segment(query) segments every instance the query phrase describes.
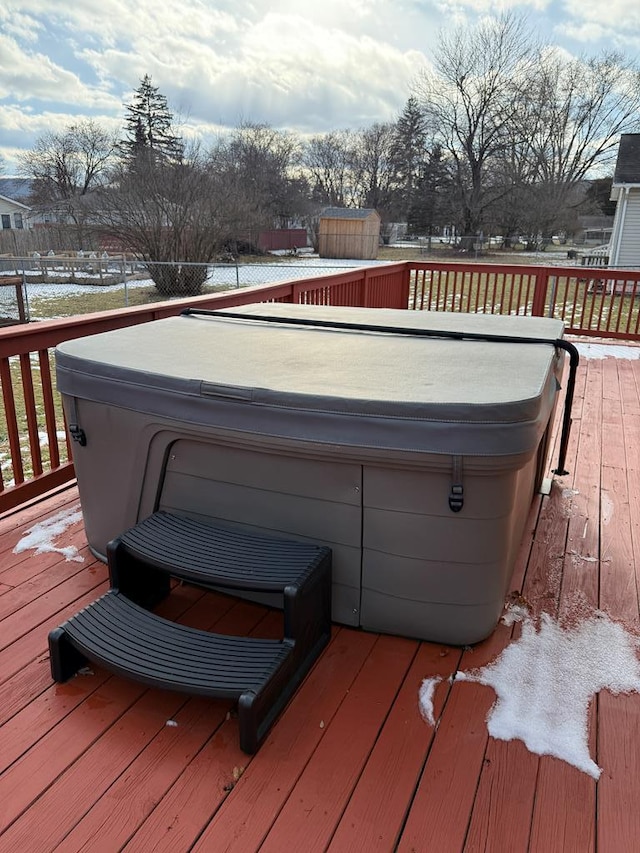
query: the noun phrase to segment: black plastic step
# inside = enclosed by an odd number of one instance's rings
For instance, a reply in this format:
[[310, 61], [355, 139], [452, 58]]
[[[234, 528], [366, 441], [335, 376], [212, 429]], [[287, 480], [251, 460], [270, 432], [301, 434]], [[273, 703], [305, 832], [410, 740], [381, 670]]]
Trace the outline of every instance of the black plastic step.
[[291, 539], [277, 538], [203, 522], [160, 510], [125, 532], [106, 546], [112, 584], [133, 599], [150, 607], [168, 592], [170, 576], [211, 588], [259, 592], [282, 592], [289, 586], [300, 588], [324, 571], [323, 566], [331, 556], [328, 548]]
[[240, 746], [247, 753], [255, 752], [275, 718], [282, 709], [328, 640], [328, 635], [316, 636], [315, 641], [304, 650], [293, 639], [278, 640], [218, 635], [174, 623], [149, 612], [115, 590], [111, 590], [48, 634], [53, 679], [58, 682], [66, 681], [90, 660], [117, 674], [132, 678], [150, 686], [193, 694], [237, 700], [240, 731]]

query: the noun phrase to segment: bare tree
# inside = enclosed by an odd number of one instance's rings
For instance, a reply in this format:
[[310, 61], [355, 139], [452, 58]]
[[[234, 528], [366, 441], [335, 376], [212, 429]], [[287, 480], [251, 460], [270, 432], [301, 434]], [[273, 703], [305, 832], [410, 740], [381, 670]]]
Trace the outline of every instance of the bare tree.
[[344, 130], [312, 137], [307, 144], [303, 156], [303, 163], [310, 177], [313, 198], [318, 204], [339, 207], [357, 207], [357, 202], [352, 172], [354, 157], [354, 140], [352, 132]]
[[[192, 295], [201, 289], [207, 274], [206, 263], [214, 259], [227, 238], [234, 221], [230, 212], [231, 204], [227, 190], [206, 167], [206, 161], [196, 147], [178, 163], [164, 159], [155, 161], [131, 170], [122, 162], [113, 171], [111, 184], [101, 190], [95, 216], [101, 232], [145, 261], [158, 290], [163, 296]], [[191, 268], [188, 263], [202, 264]]]
[[353, 191], [358, 204], [363, 207], [376, 209], [384, 221], [390, 221], [394, 211], [393, 206], [395, 195], [395, 172], [392, 158], [394, 135], [394, 125], [390, 123], [376, 123], [369, 127], [361, 130], [353, 135], [353, 142], [351, 168]]
[[525, 19], [509, 12], [474, 29], [458, 30], [441, 38], [434, 71], [422, 73], [415, 90], [435, 137], [454, 166], [456, 202], [461, 226], [468, 246], [479, 231], [499, 228], [506, 237], [525, 232], [532, 242], [549, 234], [575, 214], [575, 206], [585, 199], [578, 189], [580, 183], [610, 165], [621, 133], [635, 131], [640, 125], [640, 80], [637, 65], [614, 52], [595, 58], [569, 59], [557, 49], [541, 46]]
[[526, 136], [529, 162], [535, 166], [535, 174], [530, 186], [529, 203], [536, 212], [537, 228], [543, 234], [551, 233], [568, 204], [575, 200], [577, 186], [598, 170], [611, 169], [622, 133], [634, 132], [640, 128], [640, 74], [636, 65], [617, 53], [608, 52], [596, 58], [567, 60], [558, 50], [551, 50], [541, 55], [529, 88], [529, 97], [535, 95], [538, 106], [537, 120], [529, 125]]
[[493, 191], [488, 178], [494, 159], [504, 151], [508, 137], [507, 129], [517, 120], [518, 104], [514, 94], [518, 89], [518, 82], [532, 73], [536, 57], [535, 44], [524, 18], [509, 13], [485, 21], [475, 28], [461, 29], [441, 35], [433, 72], [425, 71], [419, 76], [415, 88], [415, 95], [424, 112], [434, 140], [452, 160], [460, 213], [460, 228], [470, 242], [482, 227], [485, 209], [493, 200]]
[[34, 148], [23, 155], [20, 162], [20, 172], [34, 180], [34, 186], [31, 201], [36, 207], [43, 207], [59, 221], [74, 223], [77, 227], [81, 246], [83, 229], [90, 211], [88, 196], [103, 185], [108, 179], [115, 152], [115, 138], [91, 119], [67, 126], [62, 132], [47, 132], [36, 141]]
[[308, 186], [300, 170], [301, 147], [298, 138], [293, 134], [277, 130], [268, 125], [245, 122], [228, 135], [219, 139], [210, 152], [208, 159], [208, 167], [228, 189], [238, 212], [242, 211], [244, 219], [243, 232], [248, 233], [262, 228], [286, 227], [290, 221], [304, 215], [308, 207]]

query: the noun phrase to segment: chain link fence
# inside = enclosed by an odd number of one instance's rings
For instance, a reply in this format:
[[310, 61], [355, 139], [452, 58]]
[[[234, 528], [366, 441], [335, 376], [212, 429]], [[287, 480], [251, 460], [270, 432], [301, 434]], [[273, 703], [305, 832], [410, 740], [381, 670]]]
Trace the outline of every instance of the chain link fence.
[[262, 284], [268, 284], [332, 274], [347, 269], [374, 263], [360, 260], [325, 260], [314, 257], [280, 258], [253, 263], [239, 262], [230, 258], [228, 262], [204, 264], [187, 263], [147, 262], [134, 259], [129, 256], [79, 252], [71, 254], [33, 254], [27, 257], [0, 256], [0, 292], [15, 293], [16, 275], [21, 283], [21, 292], [24, 305], [25, 319], [33, 321], [58, 318], [155, 302], [173, 298], [182, 298]]

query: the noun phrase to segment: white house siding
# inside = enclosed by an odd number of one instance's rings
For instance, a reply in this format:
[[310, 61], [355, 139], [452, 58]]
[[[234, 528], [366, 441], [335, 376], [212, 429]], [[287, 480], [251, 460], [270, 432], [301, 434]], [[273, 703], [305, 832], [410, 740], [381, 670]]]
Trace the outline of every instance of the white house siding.
[[28, 216], [30, 208], [25, 205], [0, 195], [0, 230], [25, 229], [29, 227]]
[[640, 267], [640, 187], [629, 187], [628, 194], [625, 200], [625, 187], [619, 195], [616, 212], [616, 220], [623, 216], [622, 221], [615, 221], [612, 240], [611, 264], [615, 266], [625, 266]]

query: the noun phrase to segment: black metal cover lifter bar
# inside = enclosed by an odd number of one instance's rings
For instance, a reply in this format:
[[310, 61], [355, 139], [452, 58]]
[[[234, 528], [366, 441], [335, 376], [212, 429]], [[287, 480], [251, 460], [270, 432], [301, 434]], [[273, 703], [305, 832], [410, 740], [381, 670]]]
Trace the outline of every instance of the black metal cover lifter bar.
[[221, 310], [186, 308], [180, 313], [185, 316], [199, 315], [283, 324], [355, 331], [365, 331], [409, 336], [458, 340], [471, 340], [501, 343], [552, 345], [569, 353], [570, 366], [565, 397], [562, 428], [557, 468], [551, 470], [560, 477], [569, 473], [565, 468], [566, 457], [572, 421], [571, 414], [577, 369], [579, 362], [579, 353], [575, 345], [563, 339], [550, 340], [542, 338], [513, 336], [443, 330], [437, 330], [334, 321], [328, 321], [316, 319], [284, 317], [273, 315], [257, 315]]

